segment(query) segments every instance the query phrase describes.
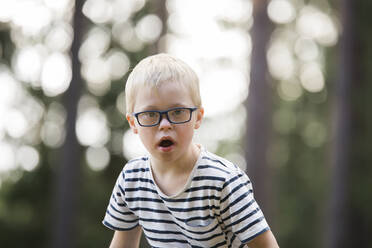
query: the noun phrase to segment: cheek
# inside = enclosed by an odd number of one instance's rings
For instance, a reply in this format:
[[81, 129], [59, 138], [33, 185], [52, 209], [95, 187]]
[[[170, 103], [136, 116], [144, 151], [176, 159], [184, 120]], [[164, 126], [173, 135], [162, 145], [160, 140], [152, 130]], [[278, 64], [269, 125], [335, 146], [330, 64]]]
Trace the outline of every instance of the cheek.
[[192, 125], [188, 125], [188, 127], [181, 130], [179, 130], [179, 137], [185, 142], [190, 142], [188, 141], [192, 140], [194, 132], [194, 129]]
[[152, 140], [152, 137], [154, 137], [154, 133], [153, 135], [150, 128], [146, 129], [140, 128], [138, 130], [138, 134], [142, 142], [146, 147], [150, 144], [151, 144]]

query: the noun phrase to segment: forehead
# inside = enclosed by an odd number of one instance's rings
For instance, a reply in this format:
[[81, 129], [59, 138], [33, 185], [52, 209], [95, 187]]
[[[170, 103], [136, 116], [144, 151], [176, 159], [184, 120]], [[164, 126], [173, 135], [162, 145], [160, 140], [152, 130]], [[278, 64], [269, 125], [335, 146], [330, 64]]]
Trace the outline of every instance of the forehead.
[[194, 105], [190, 94], [190, 90], [184, 85], [180, 83], [170, 82], [165, 82], [154, 87], [145, 87], [139, 90], [136, 95], [136, 99], [134, 104], [134, 108], [135, 112], [140, 111], [153, 109], [154, 110], [160, 110], [180, 106], [190, 107]]

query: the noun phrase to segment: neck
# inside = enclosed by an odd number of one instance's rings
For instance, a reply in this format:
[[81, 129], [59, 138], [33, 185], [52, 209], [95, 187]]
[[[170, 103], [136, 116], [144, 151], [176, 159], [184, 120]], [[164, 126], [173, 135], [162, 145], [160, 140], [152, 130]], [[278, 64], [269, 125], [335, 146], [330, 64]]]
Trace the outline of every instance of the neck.
[[190, 148], [187, 153], [185, 153], [182, 157], [175, 161], [161, 161], [157, 159], [152, 157], [151, 160], [152, 169], [157, 173], [164, 174], [175, 174], [173, 175], [179, 174], [186, 173], [190, 172], [193, 168], [199, 156], [201, 150], [200, 146], [195, 144], [191, 144]]

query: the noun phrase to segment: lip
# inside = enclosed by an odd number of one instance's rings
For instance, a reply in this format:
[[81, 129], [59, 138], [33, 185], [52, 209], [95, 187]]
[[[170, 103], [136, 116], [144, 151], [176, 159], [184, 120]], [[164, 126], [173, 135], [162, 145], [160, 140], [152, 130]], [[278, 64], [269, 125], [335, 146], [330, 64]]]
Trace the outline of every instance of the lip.
[[[168, 136], [163, 136], [157, 143], [157, 148], [162, 151], [165, 152], [169, 152], [173, 150], [176, 143], [172, 137]], [[173, 144], [167, 147], [160, 146], [161, 142], [165, 140], [170, 140]]]

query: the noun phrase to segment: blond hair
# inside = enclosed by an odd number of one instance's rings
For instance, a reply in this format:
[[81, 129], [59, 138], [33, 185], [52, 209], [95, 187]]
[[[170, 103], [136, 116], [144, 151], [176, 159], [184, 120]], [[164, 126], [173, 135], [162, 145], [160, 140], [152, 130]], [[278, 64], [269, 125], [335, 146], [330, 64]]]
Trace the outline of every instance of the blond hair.
[[179, 59], [167, 54], [159, 54], [150, 56], [142, 60], [138, 63], [130, 74], [126, 83], [125, 91], [126, 105], [126, 110], [128, 114], [131, 114], [134, 110], [136, 96], [139, 90], [143, 87], [150, 87], [157, 89], [161, 84], [169, 82], [174, 83], [178, 83], [188, 89], [192, 100], [196, 107], [201, 107], [201, 101], [199, 85], [199, 80], [195, 72], [184, 62]]

